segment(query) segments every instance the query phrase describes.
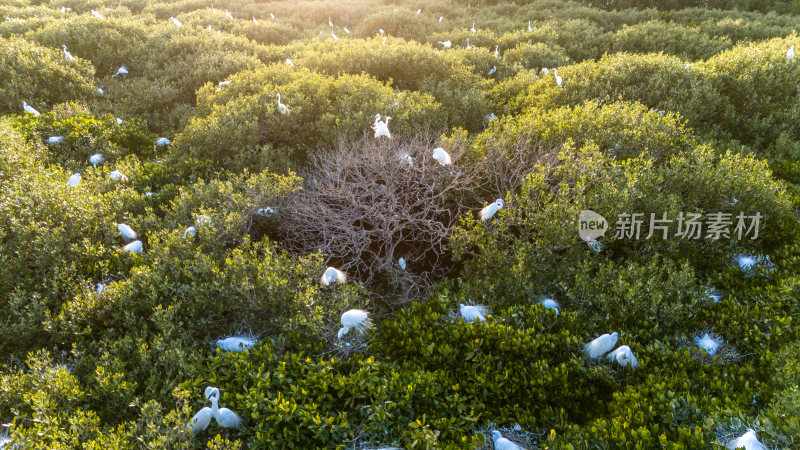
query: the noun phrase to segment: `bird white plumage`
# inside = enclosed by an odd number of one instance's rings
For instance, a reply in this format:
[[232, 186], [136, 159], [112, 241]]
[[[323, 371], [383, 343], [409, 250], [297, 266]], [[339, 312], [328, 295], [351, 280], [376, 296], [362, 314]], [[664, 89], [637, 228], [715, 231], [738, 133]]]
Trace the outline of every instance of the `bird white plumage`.
[[612, 350], [618, 339], [618, 332], [614, 332], [610, 334], [604, 334], [598, 337], [584, 346], [584, 350], [587, 356], [591, 358], [598, 358]]
[[80, 182], [82, 177], [80, 173], [76, 173], [72, 175], [71, 175], [68, 180], [68, 184], [73, 187], [77, 186]]
[[562, 77], [560, 77], [557, 73], [557, 69], [553, 68], [556, 84], [560, 87], [562, 87]]
[[22, 102], [23, 108], [23, 109], [26, 113], [31, 114], [34, 116], [38, 116], [40, 115], [39, 111], [34, 108], [26, 103], [25, 101]]
[[386, 137], [391, 139], [391, 133], [388, 127], [388, 122], [392, 119], [388, 115], [385, 120], [381, 122], [381, 115], [376, 113], [375, 123], [371, 126], [375, 133], [375, 138]]
[[629, 346], [623, 345], [608, 354], [607, 358], [612, 361], [616, 360], [619, 365], [623, 367], [629, 366], [634, 368], [639, 367], [639, 363]]
[[532, 31], [531, 21], [528, 22], [528, 26], [527, 28], [528, 32], [532, 32], [533, 30]]
[[290, 58], [286, 58], [285, 62], [291, 67], [293, 67], [293, 63], [291, 59]]
[[51, 145], [53, 144], [57, 144], [63, 142], [64, 138], [64, 136], [52, 136], [47, 139], [47, 144]]
[[338, 38], [336, 34], [335, 34], [333, 30], [331, 30], [331, 36], [333, 40], [338, 40]]
[[446, 48], [448, 48], [448, 49], [452, 47], [452, 42], [449, 40], [445, 41], [438, 41], [438, 44], [440, 44]]
[[94, 167], [104, 162], [104, 158], [102, 154], [97, 153], [90, 156], [89, 161]]
[[503, 437], [499, 431], [492, 431], [491, 433], [495, 450], [522, 450], [522, 447], [521, 447], [507, 439]]
[[104, 16], [97, 11], [95, 10], [90, 10], [91, 14], [95, 17], [99, 19], [104, 19]]
[[282, 115], [288, 115], [290, 112], [289, 108], [284, 104], [281, 101], [281, 95], [280, 93], [276, 94], [278, 109]]
[[128, 179], [126, 176], [119, 171], [117, 170], [113, 170], [115, 171], [110, 172], [109, 176], [111, 180], [116, 181], [127, 181]]
[[72, 54], [67, 50], [67, 46], [64, 44], [62, 44], [62, 47], [65, 57], [66, 60], [74, 60], [74, 58]]
[[443, 21], [444, 17], [442, 16], [440, 16], [439, 19], [439, 23], [441, 23]]
[[474, 22], [472, 23], [471, 32], [474, 33], [476, 32], [475, 24]]
[[786, 53], [786, 57], [788, 60], [792, 60], [795, 56], [795, 54], [794, 45], [793, 47], [792, 45]]
[[337, 283], [342, 284], [346, 282], [346, 276], [344, 272], [340, 270], [333, 267], [327, 267], [322, 276], [320, 280], [321, 285], [328, 286], [333, 283]]
[[196, 237], [196, 229], [194, 226], [190, 226], [188, 227], [187, 227], [183, 234], [184, 239], [185, 238], [188, 236]]
[[100, 95], [104, 95], [105, 93], [105, 91], [100, 87], [97, 89], [97, 93]]
[[495, 58], [499, 58], [499, 45], [496, 45], [496, 47], [494, 51], [494, 56]]
[[337, 337], [339, 340], [344, 335], [348, 333], [350, 329], [354, 329], [358, 332], [363, 334], [371, 325], [368, 312], [358, 309], [352, 309], [343, 313], [340, 320], [342, 327], [338, 332]]
[[255, 25], [258, 25], [258, 21], [253, 15], [252, 20]]
[[497, 70], [496, 66], [494, 66], [489, 70], [487, 75], [489, 76], [493, 75], [496, 71]]
[[602, 249], [603, 248], [602, 243], [598, 241], [595, 239], [588, 241], [587, 244], [591, 250], [592, 249], [595, 252], [599, 253]]
[[344, 30], [346, 34], [351, 34], [349, 29], [347, 27], [343, 27], [343, 31]]
[[559, 313], [559, 306], [557, 302], [553, 299], [551, 298], [545, 298], [540, 301], [540, 303], [547, 309], [553, 309], [557, 316]]
[[486, 221], [492, 218], [498, 211], [504, 207], [504, 200], [498, 198], [496, 201], [490, 204], [483, 208], [480, 212], [480, 216], [481, 220]]
[[481, 305], [469, 305], [459, 304], [459, 311], [462, 318], [467, 322], [473, 322], [476, 318], [480, 321], [486, 321], [485, 317], [489, 312], [488, 307]]
[[242, 419], [235, 413], [227, 408], [219, 408], [218, 403], [220, 395], [219, 389], [215, 387], [207, 387], [205, 391], [205, 396], [212, 404], [211, 408], [207, 407], [202, 408], [190, 421], [189, 425], [194, 435], [206, 429], [210, 423], [213, 417], [221, 427], [228, 428], [238, 428], [242, 426]]
[[699, 350], [700, 349], [705, 350], [708, 354], [713, 356], [719, 348], [723, 340], [717, 336], [705, 332], [703, 336], [695, 336], [694, 341]]
[[469, 50], [473, 49], [472, 48], [470, 44], [470, 40], [468, 39], [466, 39], [466, 48]]
[[748, 428], [748, 431], [744, 434], [728, 443], [727, 447], [730, 449], [734, 449], [743, 448], [746, 450], [767, 450], [767, 447], [758, 440], [755, 430]]
[[170, 19], [176, 26], [180, 27], [182, 26], [182, 22], [178, 20], [178, 19], [174, 17], [170, 17]]
[[115, 76], [121, 75], [128, 74], [128, 71], [125, 65], [121, 66], [120, 67], [114, 75], [112, 75], [112, 78], [117, 77]]
[[155, 141], [155, 145], [159, 147], [163, 147], [168, 146], [172, 143], [171, 142], [168, 138], [162, 137], [160, 137]]
[[122, 223], [117, 226], [123, 238], [127, 241], [135, 240], [137, 237], [137, 235], [133, 229], [127, 224]]
[[547, 68], [542, 68], [541, 71], [544, 75], [548, 75], [549, 73], [549, 69]]
[[432, 154], [433, 159], [437, 161], [441, 165], [451, 165], [452, 161], [450, 156], [443, 148], [439, 147], [434, 150]]
[[128, 244], [123, 247], [123, 250], [134, 253], [139, 254], [141, 254], [143, 247], [142, 241], [136, 240]]
[[398, 264], [399, 266], [402, 270], [406, 270], [406, 262], [405, 258], [401, 257], [400, 257], [398, 261]]
[[380, 30], [379, 28], [379, 33], [382, 35], [386, 34], [385, 33], [385, 31], [381, 28]]
[[225, 14], [227, 18], [232, 19], [233, 19], [233, 17], [229, 11], [227, 10], [225, 10]]
[[275, 20], [275, 15], [272, 13], [269, 14], [271, 19], [274, 20]]
[[217, 340], [216, 343], [217, 346], [224, 351], [235, 352], [240, 352], [249, 349], [255, 345], [257, 341], [249, 337], [243, 336], [234, 336], [223, 339]]

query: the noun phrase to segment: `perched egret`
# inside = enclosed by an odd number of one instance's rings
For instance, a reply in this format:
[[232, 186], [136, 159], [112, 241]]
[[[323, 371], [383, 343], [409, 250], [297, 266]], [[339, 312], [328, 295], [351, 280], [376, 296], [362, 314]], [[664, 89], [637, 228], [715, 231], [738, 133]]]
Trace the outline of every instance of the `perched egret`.
[[793, 45], [786, 53], [786, 57], [788, 60], [792, 60], [795, 56], [795, 52], [794, 47]]
[[184, 232], [183, 237], [185, 238], [188, 236], [195, 237], [196, 235], [196, 228], [193, 226], [189, 226]]
[[480, 216], [481, 220], [486, 221], [491, 219], [498, 211], [504, 207], [504, 200], [498, 198], [496, 201], [483, 208], [480, 212]]
[[122, 124], [123, 122], [121, 118], [115, 118], [115, 122], [118, 124]]
[[101, 283], [97, 283], [95, 287], [95, 291], [97, 295], [101, 295], [105, 288], [105, 286]]
[[77, 186], [80, 182], [82, 177], [80, 173], [76, 173], [72, 175], [71, 175], [68, 180], [68, 184], [73, 187]]
[[759, 263], [759, 259], [756, 257], [751, 255], [737, 254], [733, 257], [735, 262], [743, 271], [748, 271], [754, 269]]
[[66, 61], [67, 60], [74, 60], [74, 58], [72, 54], [67, 50], [67, 46], [63, 44], [62, 45], [62, 46]]
[[293, 63], [291, 59], [287, 58], [286, 58], [285, 62], [291, 67], [293, 67]]
[[143, 244], [140, 240], [136, 240], [132, 242], [131, 242], [123, 247], [123, 250], [134, 253], [139, 254], [141, 254], [143, 248]]
[[182, 24], [178, 19], [174, 17], [170, 17], [170, 19], [175, 25], [179, 27], [183, 25]]
[[200, 228], [204, 226], [210, 225], [212, 220], [210, 216], [204, 215], [200, 215], [196, 218], [195, 223], [195, 227]]
[[218, 84], [218, 86], [217, 91], [221, 91], [224, 88], [230, 85], [231, 82], [226, 80], [227, 81], [220, 81]]
[[156, 147], [163, 147], [168, 146], [172, 143], [171, 142], [168, 138], [163, 137], [159, 137], [155, 142]]
[[443, 20], [443, 16], [440, 16], [439, 18], [439, 22], [440, 24]]
[[379, 29], [379, 33], [382, 35], [386, 34], [384, 33], [386, 32], [382, 29]]
[[275, 212], [275, 210], [271, 207], [267, 207], [265, 208], [261, 208], [257, 210], [256, 214], [263, 216], [268, 217], [272, 216]]
[[698, 349], [705, 350], [708, 354], [713, 356], [722, 344], [722, 339], [712, 334], [706, 333], [702, 336], [695, 336], [694, 341]]
[[639, 363], [629, 346], [623, 345], [608, 354], [607, 358], [612, 361], [616, 360], [619, 365], [624, 367], [629, 366], [634, 368], [639, 367]]
[[743, 448], [746, 450], [767, 450], [767, 447], [760, 442], [757, 437], [755, 430], [748, 428], [748, 431], [744, 434], [728, 443], [727, 446], [730, 449], [734, 449]]
[[542, 68], [541, 71], [542, 71], [544, 75], [548, 75], [549, 73], [549, 69], [547, 68]]
[[381, 121], [381, 114], [376, 114], [375, 122], [372, 126], [373, 131], [374, 129], [376, 139], [382, 136], [384, 136], [391, 139], [392, 136], [388, 127], [388, 122], [392, 119], [388, 115], [385, 120], [386, 121]]
[[495, 58], [499, 58], [499, 45], [496, 45], [496, 47], [494, 51], [494, 56]]
[[97, 93], [100, 95], [104, 95], [105, 93], [105, 91], [100, 87], [97, 89]]
[[338, 40], [338, 38], [334, 32], [335, 31], [331, 30], [331, 36], [333, 40]]
[[148, 197], [152, 197], [154, 195], [153, 192], [147, 191], [143, 193], [145, 194], [144, 195]]
[[557, 316], [559, 313], [559, 306], [558, 304], [554, 299], [550, 298], [546, 298], [540, 301], [540, 303], [547, 309], [553, 309]]
[[450, 40], [446, 40], [448, 41], [438, 41], [438, 44], [440, 44], [444, 46], [446, 48], [451, 48], [452, 44]]
[[491, 433], [495, 450], [522, 450], [522, 448], [509, 440], [503, 437], [499, 431], [492, 431]]
[[337, 338], [341, 339], [343, 335], [347, 334], [350, 329], [354, 329], [358, 332], [363, 334], [371, 326], [371, 322], [366, 311], [358, 309], [352, 309], [343, 313], [340, 320], [343, 327], [338, 331]]
[[602, 249], [602, 243], [601, 243], [595, 239], [588, 241], [587, 244], [591, 250], [592, 249], [594, 252], [598, 253], [603, 250]]
[[472, 48], [470, 44], [470, 43], [469, 39], [466, 39], [466, 48], [469, 50], [473, 49]]
[[120, 67], [114, 75], [112, 75], [112, 78], [117, 76], [119, 75], [123, 75], [128, 74], [128, 72], [127, 68], [123, 65], [124, 66], [120, 66]]
[[618, 339], [618, 333], [614, 332], [611, 334], [604, 334], [598, 337], [584, 346], [584, 351], [589, 358], [598, 358], [612, 350]]
[[343, 31], [344, 30], [346, 34], [351, 34], [349, 29], [347, 27], [343, 27]]
[[26, 103], [24, 100], [22, 103], [24, 111], [29, 114], [31, 114], [34, 116], [38, 116], [40, 115], [39, 111], [34, 108]]
[[57, 144], [63, 142], [64, 138], [64, 136], [52, 136], [47, 139], [47, 144]]
[[484, 118], [486, 122], [490, 122], [496, 118], [495, 114], [493, 113], [487, 114]]
[[99, 12], [95, 10], [92, 10], [90, 11], [93, 16], [99, 19], [104, 19], [104, 18]]
[[212, 11], [212, 13], [215, 13], [216, 11], [212, 3], [210, 6], [210, 7]]
[[399, 266], [402, 270], [406, 270], [406, 262], [405, 258], [401, 257], [400, 257], [398, 261], [398, 264]]
[[421, 14], [422, 10], [423, 9], [418, 9], [416, 12], [416, 14]]
[[251, 348], [256, 344], [256, 340], [248, 337], [240, 336], [227, 337], [229, 338], [221, 339], [216, 341], [216, 346], [217, 346], [224, 351], [235, 352], [240, 352]]
[[496, 66], [493, 66], [489, 71], [487, 75], [488, 76], [490, 76], [495, 73], [497, 69]]
[[111, 172], [110, 172], [109, 176], [111, 180], [116, 181], [126, 181], [128, 180], [126, 176], [120, 172], [116, 170], [115, 170]]
[[233, 17], [229, 11], [227, 10], [225, 10], [225, 14], [229, 19], [233, 19]]
[[275, 15], [272, 13], [269, 14], [271, 19], [274, 20], [275, 20]]
[[459, 304], [459, 311], [461, 316], [465, 321], [470, 323], [475, 321], [476, 318], [480, 321], [485, 321], [485, 316], [488, 315], [489, 311], [487, 307], [482, 305], [469, 305]]
[[334, 26], [332, 22], [330, 15], [329, 18], [328, 22], [330, 27], [333, 28]]
[[532, 32], [533, 30], [532, 31], [531, 21], [528, 22], [528, 26], [527, 28], [528, 32]]
[[322, 276], [320, 280], [321, 285], [328, 286], [333, 283], [337, 283], [342, 284], [346, 282], [346, 276], [344, 272], [333, 267], [327, 267]]
[[255, 25], [258, 25], [258, 21], [253, 15], [252, 20]]
[[562, 79], [557, 73], [557, 69], [554, 68], [553, 70], [554, 72], [556, 83], [559, 87], [562, 87]]
[[118, 224], [118, 228], [123, 238], [127, 241], [131, 241], [136, 239], [137, 235], [133, 229], [127, 224], [122, 223]]
[[102, 154], [97, 153], [90, 156], [89, 161], [92, 165], [96, 168], [98, 164], [100, 164], [104, 162], [104, 158]]
[[451, 165], [452, 161], [450, 155], [442, 148], [440, 147], [433, 150], [432, 157], [441, 165]]
[[191, 420], [189, 426], [194, 434], [204, 431], [209, 425], [213, 417], [221, 427], [228, 428], [238, 428], [242, 426], [242, 419], [235, 413], [227, 408], [219, 408], [218, 404], [220, 393], [219, 389], [215, 387], [208, 387], [205, 391], [205, 396], [212, 404], [211, 408], [207, 407], [202, 408]]
[[281, 96], [279, 92], [277, 95], [276, 93], [278, 109], [282, 115], [288, 115], [290, 112], [289, 108], [284, 104], [281, 101]]
[[472, 33], [476, 33], [475, 23], [473, 21], [472, 25], [471, 30]]

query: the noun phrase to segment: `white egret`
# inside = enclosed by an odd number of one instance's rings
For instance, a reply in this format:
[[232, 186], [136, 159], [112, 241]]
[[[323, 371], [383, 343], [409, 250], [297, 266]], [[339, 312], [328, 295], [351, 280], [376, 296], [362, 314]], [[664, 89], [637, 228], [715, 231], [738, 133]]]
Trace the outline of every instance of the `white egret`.
[[212, 220], [210, 216], [204, 215], [200, 215], [196, 218], [195, 225], [198, 229], [204, 226], [210, 225]]
[[97, 283], [95, 287], [95, 291], [97, 295], [101, 295], [105, 288], [105, 286], [101, 283]]
[[559, 313], [559, 306], [557, 302], [553, 299], [551, 298], [545, 298], [539, 302], [547, 309], [553, 309], [557, 316]]
[[234, 336], [223, 339], [217, 340], [215, 345], [224, 351], [235, 352], [240, 352], [251, 348], [256, 344], [256, 340], [248, 337], [242, 336]]
[[795, 56], [795, 52], [794, 47], [793, 45], [786, 53], [786, 57], [788, 60], [792, 60]]
[[95, 10], [92, 10], [90, 11], [93, 16], [99, 19], [104, 19], [104, 18], [99, 12]]
[[706, 333], [702, 336], [695, 336], [694, 341], [698, 349], [705, 350], [708, 354], [713, 356], [722, 344], [722, 339], [717, 336], [713, 334]]
[[504, 207], [504, 200], [498, 198], [496, 201], [483, 208], [480, 212], [480, 216], [481, 220], [486, 221], [492, 218], [498, 211]]
[[386, 32], [382, 29], [379, 29], [379, 33], [382, 35], [386, 34], [384, 33]]
[[602, 243], [596, 240], [592, 240], [587, 242], [587, 244], [589, 248], [598, 253], [603, 250], [602, 249]]
[[115, 171], [110, 172], [109, 176], [111, 180], [116, 181], [127, 181], [128, 179], [126, 176], [117, 170], [113, 170]]
[[344, 30], [346, 34], [351, 34], [350, 30], [346, 27], [343, 27], [343, 31]]
[[210, 7], [212, 11], [212, 13], [215, 13], [216, 11], [212, 3], [210, 6]]
[[291, 67], [293, 67], [293, 63], [291, 59], [290, 58], [286, 58], [285, 62]]
[[496, 66], [493, 66], [489, 71], [487, 75], [488, 76], [490, 76], [495, 73], [497, 69]]
[[376, 114], [375, 122], [372, 128], [375, 132], [375, 137], [376, 139], [382, 136], [384, 136], [391, 139], [391, 133], [388, 127], [388, 122], [392, 119], [388, 115], [385, 120], [386, 121], [381, 121], [381, 114]]
[[494, 56], [495, 58], [499, 58], [499, 44], [498, 46], [497, 44], [494, 52]]
[[171, 141], [167, 138], [163, 137], [159, 137], [155, 142], [155, 145], [159, 147], [163, 147], [171, 145]]
[[448, 41], [438, 41], [438, 44], [440, 44], [444, 46], [446, 48], [451, 48], [452, 44], [450, 40], [446, 40]]
[[92, 165], [96, 168], [98, 164], [100, 164], [104, 162], [104, 158], [102, 154], [97, 153], [90, 156], [89, 161]]
[[333, 283], [337, 283], [342, 284], [346, 282], [346, 276], [344, 272], [333, 267], [327, 267], [322, 276], [320, 280], [321, 285], [328, 286]]
[[133, 229], [127, 224], [122, 223], [118, 224], [118, 228], [123, 238], [127, 241], [131, 241], [136, 239], [137, 235]]
[[542, 68], [541, 71], [545, 74], [543, 75], [548, 75], [549, 73], [549, 69], [547, 68]]
[[22, 103], [24, 111], [29, 114], [31, 114], [34, 116], [38, 116], [40, 115], [39, 111], [34, 108], [26, 103], [24, 100]]
[[744, 434], [728, 443], [727, 446], [730, 449], [734, 449], [743, 448], [746, 450], [767, 450], [767, 447], [758, 440], [755, 430], [748, 428], [748, 431]]
[[332, 22], [330, 15], [329, 17], [329, 21], [328, 19], [329, 25], [332, 29], [334, 26]]
[[495, 450], [522, 450], [522, 447], [521, 447], [507, 439], [503, 437], [499, 431], [492, 431], [491, 433], [493, 441], [493, 446]]
[[64, 136], [52, 136], [47, 139], [47, 144], [57, 144], [63, 142], [64, 138]]
[[255, 25], [258, 25], [258, 21], [253, 15], [252, 20]]
[[97, 89], [97, 93], [100, 95], [104, 95], [105, 93], [105, 91], [100, 87]]
[[114, 75], [112, 75], [112, 79], [113, 78], [119, 75], [123, 75], [128, 74], [128, 72], [127, 68], [123, 65], [124, 66], [120, 66], [120, 67]]
[[170, 19], [176, 26], [181, 27], [182, 25], [182, 24], [178, 19], [174, 17], [170, 17]]
[[432, 157], [441, 165], [451, 165], [452, 161], [450, 155], [442, 148], [440, 147], [433, 150]]
[[68, 184], [73, 187], [77, 186], [80, 182], [82, 177], [80, 173], [76, 173], [72, 175], [71, 175], [68, 180]]
[[527, 28], [528, 32], [532, 32], [533, 30], [532, 31], [531, 21], [528, 22], [528, 26]]
[[276, 93], [278, 109], [282, 115], [288, 115], [290, 112], [289, 108], [284, 104], [281, 101], [281, 96], [279, 92], [277, 95]]
[[619, 365], [623, 367], [629, 366], [634, 368], [639, 367], [639, 363], [631, 350], [629, 346], [623, 345], [608, 354], [607, 358], [612, 361], [616, 360]]
[[256, 214], [263, 216], [268, 217], [272, 216], [275, 212], [275, 210], [271, 207], [267, 207], [265, 208], [261, 208], [257, 210]]
[[145, 194], [144, 195], [148, 197], [152, 197], [154, 195], [153, 192], [147, 191], [143, 193]]
[[215, 387], [208, 387], [205, 391], [205, 396], [212, 404], [211, 408], [207, 407], [202, 408], [191, 420], [189, 426], [194, 434], [204, 431], [209, 425], [213, 417], [221, 427], [228, 428], [238, 428], [242, 426], [242, 419], [235, 413], [227, 408], [219, 408], [218, 403], [220, 395], [219, 389]]
[[750, 255], [738, 254], [734, 256], [735, 263], [744, 271], [753, 270], [758, 263], [759, 265], [759, 261], [757, 257]]
[[490, 122], [496, 118], [495, 114], [493, 113], [487, 114], [484, 118], [486, 122]]
[[459, 311], [461, 316], [465, 321], [469, 323], [473, 322], [477, 319], [480, 321], [485, 321], [485, 316], [488, 315], [489, 311], [487, 307], [482, 305], [469, 305], [459, 304]]
[[443, 20], [443, 16], [440, 16], [439, 18], [439, 22], [440, 24]]
[[473, 21], [471, 31], [473, 33], [477, 32], [476, 31], [475, 24]]
[[275, 20], [275, 15], [272, 13], [270, 13], [270, 18], [273, 20]]
[[470, 44], [470, 43], [469, 39], [466, 39], [466, 48], [469, 50], [473, 49], [472, 48]]
[[115, 122], [118, 124], [122, 124], [123, 122], [121, 118], [115, 118]]
[[399, 266], [402, 270], [406, 270], [406, 262], [405, 258], [401, 257], [400, 257], [398, 261], [398, 264]]
[[331, 35], [333, 40], [338, 40], [338, 38], [332, 29], [331, 31]]
[[225, 14], [229, 19], [233, 19], [233, 17], [229, 11], [227, 10], [225, 10]]
[[126, 251], [138, 254], [142, 254], [143, 245], [141, 241], [140, 240], [136, 240], [132, 242], [131, 242], [123, 247], [123, 250]]
[[230, 85], [231, 81], [227, 81], [220, 81], [218, 84], [218, 86], [217, 91], [221, 91], [224, 88]]
[[598, 337], [584, 346], [584, 351], [589, 358], [598, 358], [612, 350], [618, 339], [618, 332], [614, 332], [611, 334], [604, 334]]
[[196, 228], [193, 226], [189, 226], [184, 232], [183, 237], [185, 238], [188, 236], [195, 237], [196, 235]]
[[416, 12], [417, 16], [419, 14], [421, 14], [422, 10], [423, 9], [418, 9]]
[[557, 73], [557, 69], [554, 68], [553, 70], [554, 72], [556, 83], [559, 87], [562, 87], [562, 79]]
[[72, 54], [67, 50], [67, 46], [64, 44], [62, 44], [62, 47], [65, 57], [66, 60], [74, 60], [74, 58]]
[[352, 309], [343, 313], [340, 320], [343, 327], [338, 331], [337, 338], [341, 339], [343, 335], [347, 334], [350, 329], [354, 329], [358, 332], [362, 334], [372, 325], [367, 312], [359, 309]]

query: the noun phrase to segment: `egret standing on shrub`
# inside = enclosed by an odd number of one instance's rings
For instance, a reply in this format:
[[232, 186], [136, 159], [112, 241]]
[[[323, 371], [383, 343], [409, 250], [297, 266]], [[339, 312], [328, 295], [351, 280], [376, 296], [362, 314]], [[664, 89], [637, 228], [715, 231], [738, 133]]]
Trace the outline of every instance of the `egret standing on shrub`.
[[321, 285], [328, 286], [333, 283], [337, 283], [342, 284], [346, 282], [346, 276], [344, 272], [333, 267], [327, 267], [322, 276], [320, 280]]
[[794, 46], [793, 46], [787, 51], [786, 56], [787, 60], [791, 60], [795, 57], [795, 53]]
[[607, 358], [612, 361], [616, 360], [619, 365], [624, 367], [629, 366], [634, 368], [639, 367], [639, 363], [629, 346], [623, 345], [625, 346], [621, 346], [607, 355]]
[[600, 357], [612, 350], [618, 339], [618, 332], [614, 332], [611, 334], [603, 334], [584, 346], [584, 350], [587, 356], [595, 359]]
[[341, 339], [343, 335], [347, 334], [351, 328], [362, 334], [371, 326], [371, 322], [366, 311], [358, 309], [351, 309], [342, 314], [340, 321], [343, 326], [338, 332], [337, 338]]
[[67, 46], [64, 44], [62, 44], [62, 46], [66, 61], [67, 60], [74, 60], [74, 58], [72, 54], [67, 50]]
[[694, 341], [698, 349], [705, 350], [708, 354], [713, 356], [721, 345], [722, 341], [720, 338], [712, 334], [706, 333], [702, 336], [695, 336]]
[[386, 121], [381, 121], [381, 114], [376, 114], [375, 122], [372, 128], [375, 132], [375, 137], [376, 139], [382, 136], [386, 137], [391, 139], [391, 134], [388, 127], [388, 122], [392, 119], [388, 115], [385, 120]]
[[486, 221], [492, 218], [498, 211], [504, 207], [504, 200], [498, 198], [496, 201], [483, 208], [480, 212], [480, 216], [481, 220]]
[[281, 95], [279, 92], [277, 95], [276, 93], [278, 104], [278, 108], [281, 114], [284, 115], [288, 115], [290, 112], [289, 108], [284, 105], [281, 101]]
[[217, 346], [224, 351], [235, 352], [240, 352], [251, 348], [256, 344], [256, 340], [248, 337], [242, 336], [234, 336], [223, 339], [217, 340], [216, 343]]
[[446, 48], [451, 48], [452, 44], [450, 40], [446, 40], [448, 41], [438, 41], [438, 44], [440, 44], [444, 46]]
[[553, 309], [557, 316], [559, 313], [559, 306], [558, 304], [554, 299], [550, 298], [546, 298], [540, 301], [540, 303], [547, 309]]
[[503, 437], [499, 431], [492, 431], [491, 433], [495, 450], [522, 450], [522, 448], [509, 440]]
[[101, 154], [97, 153], [90, 156], [89, 161], [92, 165], [96, 168], [98, 164], [100, 164], [104, 162], [104, 158]]
[[134, 253], [138, 254], [142, 254], [143, 245], [141, 241], [139, 239], [128, 244], [123, 247], [123, 250]]
[[128, 181], [127, 177], [120, 172], [116, 170], [113, 170], [109, 175], [110, 179], [114, 181]]
[[31, 114], [34, 116], [39, 116], [40, 114], [36, 109], [29, 105], [24, 101], [22, 103], [24, 111], [29, 114]]
[[68, 184], [73, 187], [77, 186], [80, 182], [82, 177], [81, 178], [81, 174], [77, 173], [76, 173], [72, 175], [71, 175], [68, 180]]
[[181, 27], [182, 25], [182, 24], [177, 18], [173, 17], [170, 18], [170, 19], [176, 26]]
[[129, 225], [123, 223], [118, 225], [118, 229], [123, 237], [126, 241], [131, 241], [136, 239], [137, 235], [133, 229]]
[[193, 226], [188, 226], [184, 232], [183, 237], [185, 238], [188, 236], [196, 237], [196, 228]]
[[52, 136], [47, 139], [47, 144], [50, 145], [57, 144], [63, 142], [64, 138], [64, 136]]
[[470, 323], [477, 319], [480, 321], [486, 321], [485, 316], [488, 315], [489, 311], [487, 307], [482, 305], [469, 305], [459, 304], [459, 311], [461, 316], [466, 322]]
[[123, 65], [124, 66], [120, 66], [120, 67], [114, 75], [112, 75], [112, 78], [117, 77], [115, 76], [121, 75], [128, 74], [128, 72], [127, 68]]
[[440, 147], [433, 150], [432, 156], [439, 164], [444, 166], [447, 165], [451, 165], [452, 163], [450, 155], [442, 148]]
[[91, 14], [95, 17], [99, 19], [104, 19], [104, 18], [98, 11], [94, 10], [90, 10]]
[[734, 449], [743, 448], [746, 450], [767, 450], [767, 447], [760, 442], [757, 437], [755, 430], [748, 428], [748, 431], [744, 434], [728, 443], [727, 447], [730, 449]]
[[159, 137], [155, 142], [156, 147], [163, 147], [168, 146], [172, 143], [171, 142], [168, 138], [163, 137]]
[[487, 75], [488, 76], [490, 76], [495, 73], [497, 69], [496, 66], [493, 66], [489, 71]]
[[560, 87], [562, 87], [562, 79], [557, 73], [557, 69], [554, 68], [553, 70], [554, 72], [556, 84]]
[[211, 408], [207, 407], [202, 408], [191, 420], [189, 425], [194, 435], [202, 431], [208, 427], [213, 417], [221, 427], [228, 428], [238, 428], [242, 426], [242, 419], [235, 413], [227, 408], [219, 408], [218, 404], [220, 393], [218, 388], [214, 387], [207, 387], [205, 391], [205, 396], [212, 404]]

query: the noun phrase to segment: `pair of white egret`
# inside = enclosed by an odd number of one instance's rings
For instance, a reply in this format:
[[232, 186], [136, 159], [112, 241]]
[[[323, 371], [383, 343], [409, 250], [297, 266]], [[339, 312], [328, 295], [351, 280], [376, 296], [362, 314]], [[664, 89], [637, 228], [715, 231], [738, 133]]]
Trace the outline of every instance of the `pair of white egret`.
[[375, 133], [375, 138], [386, 137], [391, 139], [391, 133], [388, 127], [388, 123], [392, 118], [388, 116], [386, 118], [383, 122], [380, 114], [376, 114], [375, 121], [372, 127]]
[[123, 250], [137, 254], [141, 254], [143, 247], [141, 240], [137, 240], [137, 233], [128, 225], [123, 223], [119, 223], [117, 227], [122, 236], [125, 241], [132, 241], [123, 247]]
[[608, 353], [607, 358], [612, 361], [616, 360], [619, 365], [624, 367], [629, 366], [634, 368], [639, 367], [639, 363], [629, 346], [624, 345], [619, 347], [615, 350], [611, 351], [618, 340], [618, 332], [610, 334], [604, 334], [600, 336], [584, 346], [585, 354], [590, 358], [595, 359], [599, 358]]
[[219, 425], [224, 428], [240, 428], [243, 423], [242, 419], [238, 415], [228, 408], [219, 408], [218, 404], [220, 397], [220, 392], [218, 388], [210, 386], [206, 388], [204, 393], [206, 400], [211, 402], [211, 407], [204, 407], [190, 420], [189, 427], [194, 435], [203, 431], [210, 425], [212, 418], [216, 420]]

